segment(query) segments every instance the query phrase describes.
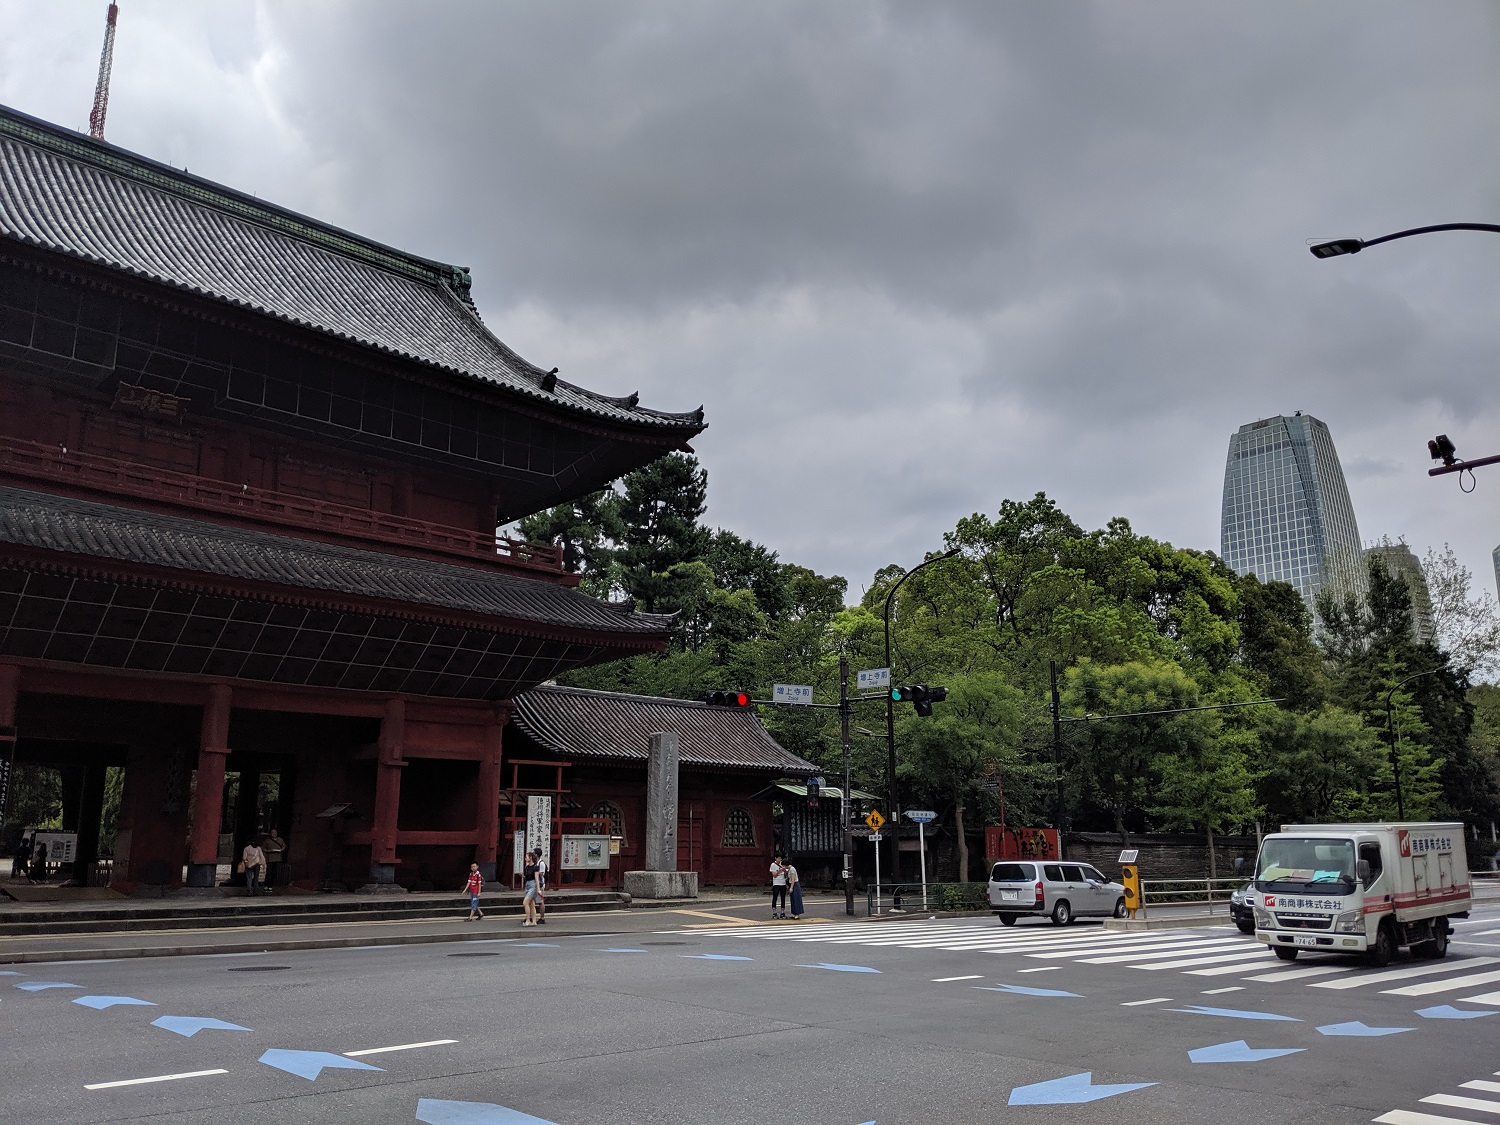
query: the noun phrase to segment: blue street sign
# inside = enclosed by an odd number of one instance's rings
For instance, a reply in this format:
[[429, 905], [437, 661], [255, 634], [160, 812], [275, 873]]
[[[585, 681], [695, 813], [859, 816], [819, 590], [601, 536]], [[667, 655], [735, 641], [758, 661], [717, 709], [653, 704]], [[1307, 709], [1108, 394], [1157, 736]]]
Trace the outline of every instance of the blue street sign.
[[937, 813], [929, 810], [907, 810], [903, 813], [908, 819], [915, 823], [924, 824], [934, 821], [937, 817]]

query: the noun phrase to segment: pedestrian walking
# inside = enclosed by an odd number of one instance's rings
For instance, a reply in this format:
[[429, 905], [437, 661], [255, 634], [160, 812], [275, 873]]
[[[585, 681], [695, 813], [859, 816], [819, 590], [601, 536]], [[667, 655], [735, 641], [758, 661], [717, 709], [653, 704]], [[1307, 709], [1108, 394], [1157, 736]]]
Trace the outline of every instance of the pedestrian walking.
[[261, 846], [266, 856], [267, 862], [265, 885], [268, 889], [281, 885], [287, 843], [274, 827], [263, 840]]
[[794, 865], [789, 861], [785, 866], [785, 870], [791, 903], [791, 916], [793, 920], [800, 919], [804, 910], [800, 877]]
[[534, 850], [527, 854], [523, 872], [523, 898], [525, 918], [521, 926], [536, 926], [536, 909], [538, 866], [540, 853]]
[[248, 896], [255, 896], [260, 893], [259, 884], [266, 867], [266, 855], [253, 838], [243, 849], [241, 865], [244, 872]]
[[477, 863], [471, 863], [465, 889], [469, 897], [470, 910], [467, 920], [479, 920], [485, 916], [480, 908], [480, 896], [482, 892], [484, 881]]
[[543, 852], [537, 851], [537, 890], [536, 901], [537, 915], [536, 920], [538, 925], [545, 925], [545, 894], [547, 889], [549, 872], [549, 866], [546, 856]]
[[[772, 891], [771, 896], [772, 919], [786, 918], [785, 912], [787, 905], [787, 882], [786, 869], [781, 852], [776, 852], [770, 867]], [[779, 901], [781, 913], [777, 912]]]

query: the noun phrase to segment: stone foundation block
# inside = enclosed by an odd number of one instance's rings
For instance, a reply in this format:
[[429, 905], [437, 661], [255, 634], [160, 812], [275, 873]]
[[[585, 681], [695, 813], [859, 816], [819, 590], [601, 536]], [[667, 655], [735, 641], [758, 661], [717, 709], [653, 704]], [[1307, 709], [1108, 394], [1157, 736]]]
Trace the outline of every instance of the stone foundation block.
[[668, 899], [683, 898], [696, 899], [698, 895], [698, 872], [656, 871], [625, 871], [623, 890], [633, 899]]

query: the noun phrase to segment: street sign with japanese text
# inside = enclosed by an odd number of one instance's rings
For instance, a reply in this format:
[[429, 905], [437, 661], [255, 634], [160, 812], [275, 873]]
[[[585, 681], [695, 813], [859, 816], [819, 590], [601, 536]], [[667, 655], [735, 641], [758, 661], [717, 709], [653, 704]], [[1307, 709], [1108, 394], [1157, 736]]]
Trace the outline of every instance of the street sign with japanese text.
[[890, 668], [879, 668], [877, 669], [861, 670], [857, 672], [857, 688], [860, 692], [887, 689], [890, 685]]
[[810, 704], [813, 700], [813, 687], [806, 685], [776, 684], [773, 687], [772, 702], [778, 704]]
[[929, 810], [907, 810], [903, 814], [914, 823], [923, 824], [929, 823], [935, 820], [937, 816], [936, 812]]

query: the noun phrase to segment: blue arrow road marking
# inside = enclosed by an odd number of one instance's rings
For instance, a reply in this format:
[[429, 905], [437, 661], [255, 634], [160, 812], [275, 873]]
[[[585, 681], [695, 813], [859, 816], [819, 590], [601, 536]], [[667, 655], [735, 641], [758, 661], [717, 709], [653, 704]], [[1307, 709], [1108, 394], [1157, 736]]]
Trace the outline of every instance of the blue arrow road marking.
[[526, 943], [520, 943], [519, 948], [560, 948], [560, 945], [553, 943], [543, 943], [530, 942]]
[[159, 1027], [185, 1037], [191, 1037], [201, 1030], [209, 1029], [239, 1031], [249, 1031], [253, 1029], [214, 1018], [204, 1017], [193, 1017], [166, 1015], [152, 1021], [152, 1025]]
[[422, 1098], [417, 1105], [416, 1120], [431, 1125], [555, 1125], [555, 1123], [493, 1103], [464, 1102]]
[[0, 975], [7, 976], [18, 976], [24, 974], [14, 971], [0, 971]]
[[1181, 1009], [1168, 1009], [1168, 1011], [1179, 1012], [1190, 1014], [1204, 1014], [1243, 1019], [1297, 1022], [1302, 1022], [1295, 1017], [1291, 1017], [1277, 1014], [1246, 1010], [1241, 1010], [1194, 1005]]
[[1345, 1023], [1318, 1026], [1317, 1031], [1326, 1036], [1378, 1037], [1392, 1035], [1414, 1030], [1409, 1027], [1371, 1027], [1359, 1020]]
[[721, 961], [750, 961], [754, 959], [748, 956], [707, 953], [708, 954], [690, 955], [680, 955], [688, 959], [703, 959]]
[[34, 992], [57, 988], [79, 988], [80, 986], [69, 983], [57, 982], [29, 981], [16, 984], [16, 988], [30, 992]]
[[796, 967], [831, 970], [832, 971], [880, 974], [880, 970], [870, 967], [833, 963], [817, 963], [809, 965], [797, 965]]
[[267, 1065], [310, 1080], [316, 1080], [323, 1068], [330, 1068], [381, 1071], [381, 1068], [328, 1052], [269, 1049], [260, 1056], [259, 1061]]
[[1418, 1010], [1414, 1013], [1429, 1019], [1475, 1019], [1500, 1014], [1493, 1010], [1482, 1010], [1476, 1011], [1462, 1010], [1446, 1004]]
[[1008, 1099], [1008, 1105], [1043, 1105], [1087, 1103], [1155, 1085], [1154, 1082], [1092, 1085], [1092, 1072], [1083, 1072], [1071, 1076], [1014, 1088]]
[[138, 1006], [157, 1006], [152, 1002], [124, 996], [88, 995], [72, 999], [73, 1003], [81, 1005], [97, 1010], [101, 1010], [119, 1005]]
[[613, 947], [600, 950], [600, 951], [612, 953], [646, 953], [646, 950], [638, 948]]
[[1279, 1049], [1251, 1049], [1245, 1040], [1238, 1040], [1196, 1049], [1188, 1051], [1190, 1060], [1194, 1063], [1223, 1063], [1254, 1062], [1301, 1052], [1306, 1049], [1283, 1048]]
[[1002, 984], [995, 986], [972, 986], [976, 989], [1042, 997], [1068, 997], [1081, 998], [1080, 994], [1068, 991], [1047, 989], [1007, 984]]

